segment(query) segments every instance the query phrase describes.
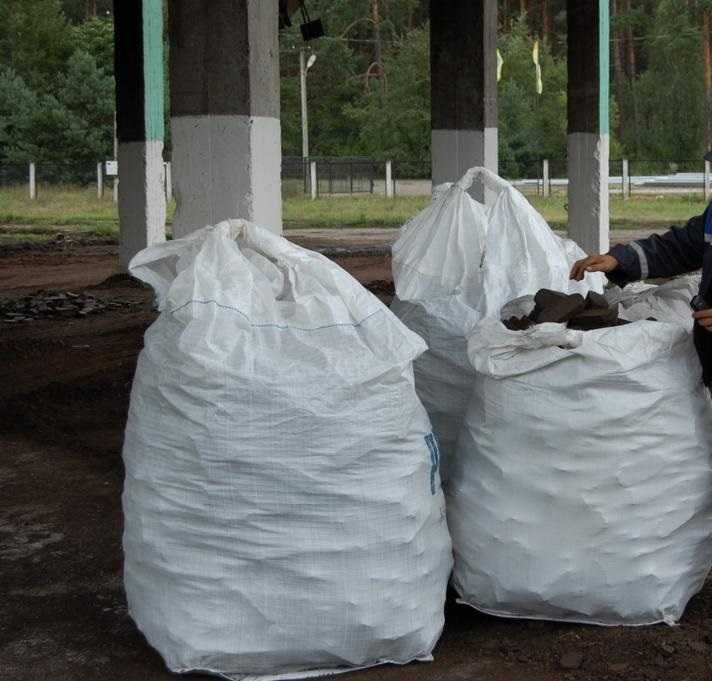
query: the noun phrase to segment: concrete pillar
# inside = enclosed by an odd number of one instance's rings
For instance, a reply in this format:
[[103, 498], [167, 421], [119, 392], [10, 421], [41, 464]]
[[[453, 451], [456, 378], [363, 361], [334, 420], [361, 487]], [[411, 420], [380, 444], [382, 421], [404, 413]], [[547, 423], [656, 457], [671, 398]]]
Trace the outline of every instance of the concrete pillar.
[[569, 235], [588, 253], [606, 252], [609, 247], [609, 53], [609, 0], [567, 0], [568, 52], [568, 203]]
[[315, 200], [318, 196], [318, 186], [317, 165], [317, 161], [311, 161], [309, 165], [310, 169], [310, 195], [312, 200]]
[[621, 179], [622, 185], [622, 196], [624, 200], [628, 199], [630, 196], [630, 182], [629, 163], [628, 159], [622, 159], [622, 175]]
[[282, 228], [281, 205], [281, 139], [279, 113], [278, 0], [173, 0], [170, 4], [170, 79], [173, 182], [177, 208], [172, 228], [176, 236], [183, 236], [206, 225], [230, 218], [244, 218], [280, 233]]
[[[497, 0], [450, 0], [446, 2], [430, 0], [431, 120], [432, 131], [431, 148], [433, 186], [458, 180], [469, 167], [484, 166], [496, 173], [498, 169], [497, 110]], [[482, 183], [476, 182], [470, 191], [474, 198], [491, 202], [493, 198], [488, 189], [486, 198]]]
[[385, 193], [386, 197], [391, 198], [394, 196], [394, 187], [392, 173], [392, 160], [387, 160], [385, 166]]
[[550, 191], [551, 188], [550, 183], [550, 174], [549, 159], [543, 159], [542, 164], [542, 173], [543, 193], [542, 191], [544, 197], [549, 197], [551, 192]]
[[103, 196], [103, 162], [98, 162], [97, 165], [97, 198], [102, 200]]
[[166, 208], [163, 187], [163, 142], [164, 134], [163, 111], [164, 86], [163, 63], [163, 9], [161, 0], [114, 0], [115, 75], [116, 79], [116, 110], [118, 153], [118, 167], [121, 184], [118, 200], [120, 232], [120, 263], [125, 268], [133, 256], [147, 246], [165, 239]]
[[171, 162], [164, 162], [165, 193], [167, 203], [171, 201], [173, 197], [172, 180], [172, 169]]
[[36, 167], [34, 162], [29, 162], [29, 178], [28, 176], [29, 183], [29, 197], [31, 200], [35, 200], [37, 196], [36, 187]]

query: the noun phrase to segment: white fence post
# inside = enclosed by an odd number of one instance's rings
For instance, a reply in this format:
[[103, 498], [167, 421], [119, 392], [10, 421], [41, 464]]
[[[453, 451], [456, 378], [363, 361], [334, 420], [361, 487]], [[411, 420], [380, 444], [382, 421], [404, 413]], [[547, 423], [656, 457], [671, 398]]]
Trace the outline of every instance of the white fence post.
[[99, 162], [97, 165], [97, 198], [102, 200], [104, 191], [103, 190], [103, 162]]
[[543, 191], [543, 197], [550, 197], [550, 180], [549, 159], [543, 159], [542, 164]]
[[310, 161], [310, 187], [311, 199], [314, 200], [318, 197], [317, 175], [317, 161]]
[[386, 197], [391, 198], [394, 196], [394, 187], [392, 173], [392, 160], [387, 160], [385, 166], [385, 191]]
[[629, 163], [628, 159], [622, 159], [622, 175], [621, 179], [622, 185], [622, 198], [625, 200], [630, 197], [630, 182], [629, 167]]
[[703, 191], [704, 195], [704, 200], [706, 201], [709, 199], [711, 191], [710, 182], [711, 169], [711, 165], [710, 161], [705, 161], [704, 170], [704, 187]]
[[34, 201], [37, 197], [36, 186], [36, 170], [34, 162], [29, 162], [29, 198]]
[[172, 186], [172, 175], [171, 162], [164, 162], [164, 171], [165, 193], [166, 200], [167, 202], [171, 201], [173, 197]]

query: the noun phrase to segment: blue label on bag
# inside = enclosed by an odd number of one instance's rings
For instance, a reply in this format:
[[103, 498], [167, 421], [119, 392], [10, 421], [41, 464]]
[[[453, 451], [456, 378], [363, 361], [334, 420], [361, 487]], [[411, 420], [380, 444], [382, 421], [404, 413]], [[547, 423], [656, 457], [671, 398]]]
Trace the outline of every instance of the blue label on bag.
[[437, 439], [434, 433], [430, 431], [424, 438], [429, 451], [431, 465], [430, 472], [431, 494], [435, 496], [437, 489], [437, 482], [439, 474], [440, 453]]

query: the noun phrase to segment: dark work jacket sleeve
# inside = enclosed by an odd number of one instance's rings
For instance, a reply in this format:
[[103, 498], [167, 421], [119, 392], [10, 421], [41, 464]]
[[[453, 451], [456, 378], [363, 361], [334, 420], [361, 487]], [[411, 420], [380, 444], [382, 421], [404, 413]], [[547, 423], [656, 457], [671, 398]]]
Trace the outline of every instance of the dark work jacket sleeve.
[[[712, 304], [712, 245], [705, 243], [705, 222], [712, 218], [709, 205], [703, 215], [692, 218], [684, 227], [672, 227], [668, 232], [632, 242], [626, 246], [619, 245], [612, 248], [610, 252], [619, 262], [619, 267], [613, 272], [607, 275], [612, 282], [621, 286], [638, 279], [671, 277], [700, 269], [703, 270], [699, 293]], [[703, 381], [712, 391], [712, 334], [696, 323], [694, 327], [694, 341], [701, 362], [703, 373]]]
[[705, 249], [704, 227], [710, 208], [709, 206], [703, 214], [690, 219], [684, 227], [675, 226], [662, 235], [655, 235], [623, 245], [614, 246], [609, 253], [619, 261], [619, 268], [607, 275], [612, 282], [620, 286], [640, 279], [673, 277], [702, 268]]

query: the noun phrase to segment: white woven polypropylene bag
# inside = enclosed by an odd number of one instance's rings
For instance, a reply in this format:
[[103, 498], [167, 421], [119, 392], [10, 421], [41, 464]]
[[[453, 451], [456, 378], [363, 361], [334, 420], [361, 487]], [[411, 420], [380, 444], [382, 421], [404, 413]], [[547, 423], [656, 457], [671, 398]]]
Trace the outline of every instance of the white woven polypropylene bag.
[[712, 435], [710, 405], [700, 379], [701, 370], [689, 331], [680, 324], [640, 321], [624, 326], [584, 332], [567, 330], [562, 324], [543, 324], [523, 332], [509, 331], [495, 319], [483, 320], [470, 338], [469, 353], [478, 373], [451, 475], [448, 499], [448, 516], [456, 560], [453, 582], [463, 602], [496, 615], [607, 624], [638, 625], [679, 620], [690, 597], [701, 588], [712, 560]]
[[329, 260], [246, 222], [231, 221], [198, 231], [190, 237], [147, 248], [131, 261], [131, 274], [155, 286], [162, 312], [147, 332], [135, 375], [124, 448], [125, 586], [132, 618], [173, 671], [202, 670], [232, 678], [297, 678], [377, 664], [429, 658], [442, 629], [445, 591], [452, 560], [438, 473], [438, 454], [427, 416], [413, 389], [412, 361], [426, 346], [353, 278]]
[[[448, 462], [454, 453], [473, 383], [474, 372], [467, 356], [467, 338], [478, 321], [485, 316], [495, 314], [510, 300], [543, 288], [585, 293], [589, 290], [603, 291], [602, 274], [588, 274], [584, 282], [570, 282], [569, 275], [571, 263], [585, 255], [576, 244], [558, 237], [526, 199], [511, 184], [484, 168], [472, 168], [456, 184], [438, 186], [433, 202], [403, 226], [392, 248], [392, 264], [396, 295], [391, 308], [402, 321], [426, 341], [429, 350], [415, 361], [416, 386], [440, 442], [442, 454], [441, 470], [444, 483], [448, 477]], [[468, 190], [476, 180], [482, 181], [497, 197], [490, 209], [470, 198]]]
[[637, 320], [651, 317], [658, 320], [678, 324], [692, 332], [694, 324], [690, 302], [699, 290], [701, 275], [696, 274], [679, 277], [657, 286], [640, 282], [629, 285], [624, 288], [612, 287], [606, 291], [606, 296], [610, 302], [619, 302], [619, 315], [624, 319]]

